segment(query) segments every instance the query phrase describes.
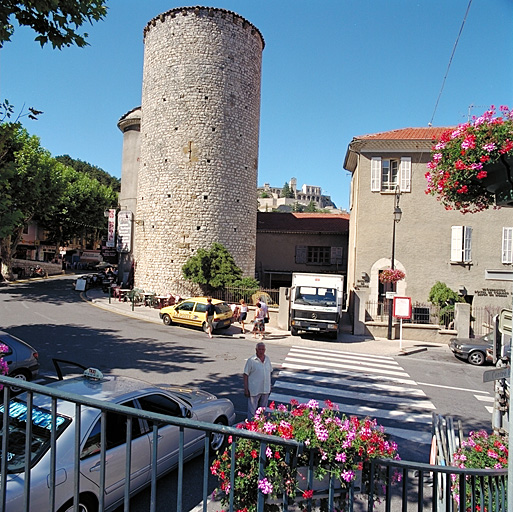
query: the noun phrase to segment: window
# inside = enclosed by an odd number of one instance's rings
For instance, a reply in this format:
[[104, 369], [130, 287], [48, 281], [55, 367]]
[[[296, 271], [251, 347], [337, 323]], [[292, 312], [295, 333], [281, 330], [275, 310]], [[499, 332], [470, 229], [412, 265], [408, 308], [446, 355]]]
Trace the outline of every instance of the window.
[[176, 308], [176, 310], [183, 311], [193, 311], [195, 303], [193, 302], [185, 302]]
[[331, 247], [317, 246], [308, 246], [307, 257], [307, 263], [314, 264], [331, 264]]
[[513, 227], [503, 227], [502, 238], [502, 263], [513, 263], [513, 231]]
[[451, 262], [467, 263], [471, 262], [471, 244], [472, 228], [468, 226], [451, 226]]
[[183, 417], [183, 413], [179, 404], [167, 397], [160, 394], [154, 394], [138, 398], [141, 408], [145, 411], [176, 417]]
[[343, 257], [343, 247], [317, 246], [296, 246], [295, 263], [325, 265], [330, 265], [341, 264]]
[[401, 192], [411, 192], [411, 157], [402, 157], [399, 159], [383, 159], [380, 157], [372, 157], [371, 162], [371, 191], [382, 192], [395, 191], [396, 186], [399, 186]]

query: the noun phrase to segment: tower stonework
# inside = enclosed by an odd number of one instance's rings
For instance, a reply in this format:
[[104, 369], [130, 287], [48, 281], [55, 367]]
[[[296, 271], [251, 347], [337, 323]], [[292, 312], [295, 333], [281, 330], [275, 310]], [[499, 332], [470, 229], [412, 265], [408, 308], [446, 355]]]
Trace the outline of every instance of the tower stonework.
[[201, 248], [209, 249], [214, 242], [222, 243], [228, 249], [245, 276], [254, 276], [255, 262], [257, 204], [256, 198], [260, 104], [261, 63], [264, 42], [259, 30], [239, 15], [222, 9], [201, 7], [186, 7], [171, 10], [152, 19], [144, 29], [144, 58], [137, 202], [134, 224], [135, 238], [135, 286], [161, 293], [191, 293], [198, 291], [182, 278], [182, 265]]

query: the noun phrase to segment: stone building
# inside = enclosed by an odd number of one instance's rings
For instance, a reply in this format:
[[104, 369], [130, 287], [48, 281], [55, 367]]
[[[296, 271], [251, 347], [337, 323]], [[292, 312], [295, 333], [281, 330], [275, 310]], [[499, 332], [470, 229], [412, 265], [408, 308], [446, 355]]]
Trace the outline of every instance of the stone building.
[[124, 239], [129, 239], [123, 260], [125, 271], [132, 254], [135, 264], [135, 286], [163, 293], [189, 294], [197, 291], [182, 279], [181, 267], [200, 248], [208, 249], [214, 241], [225, 245], [246, 277], [254, 275], [256, 240], [256, 198], [260, 104], [261, 65], [264, 40], [258, 29], [236, 13], [222, 9], [202, 7], [184, 7], [170, 10], [152, 19], [144, 29], [144, 65], [141, 109], [134, 109], [121, 118], [118, 124], [124, 135], [120, 219], [133, 230], [126, 230]]
[[331, 200], [330, 196], [324, 195], [320, 186], [315, 186], [303, 184], [300, 190], [297, 187], [297, 179], [292, 177], [288, 184], [292, 197], [282, 197], [282, 192], [283, 188], [272, 187], [266, 182], [263, 187], [258, 187], [257, 191], [259, 211], [270, 211], [277, 209], [291, 211], [293, 207], [297, 203], [305, 207], [312, 203], [319, 209], [323, 209], [336, 210], [336, 206]]
[[490, 312], [505, 307], [511, 307], [511, 282], [486, 280], [486, 271], [509, 272], [513, 271], [513, 219], [511, 209], [489, 210], [473, 214], [463, 214], [458, 211], [448, 211], [432, 196], [426, 194], [426, 164], [430, 161], [432, 142], [447, 128], [430, 127], [426, 128], [408, 128], [356, 137], [350, 142], [343, 167], [352, 173], [350, 207], [348, 279], [348, 294], [358, 294], [360, 303], [372, 302], [382, 304], [386, 301], [387, 287], [378, 280], [380, 272], [391, 265], [395, 203], [398, 199], [402, 215], [396, 226], [394, 266], [405, 272], [405, 279], [398, 282], [395, 291], [401, 296], [411, 297], [413, 302], [427, 303], [430, 290], [438, 280], [457, 292], [474, 308], [490, 308]]

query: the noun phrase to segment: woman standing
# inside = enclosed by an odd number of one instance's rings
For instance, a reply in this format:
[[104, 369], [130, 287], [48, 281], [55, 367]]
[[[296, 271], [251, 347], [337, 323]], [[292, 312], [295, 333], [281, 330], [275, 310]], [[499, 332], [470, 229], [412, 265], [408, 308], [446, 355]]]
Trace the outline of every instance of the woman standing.
[[264, 321], [265, 317], [265, 313], [261, 306], [260, 301], [256, 305], [253, 332], [253, 338], [256, 338], [256, 334], [259, 333], [260, 339], [263, 340], [265, 332], [265, 325]]
[[239, 321], [241, 325], [241, 330], [242, 334], [245, 334], [245, 330], [244, 321], [246, 320], [248, 311], [248, 306], [243, 299], [240, 300], [239, 317]]

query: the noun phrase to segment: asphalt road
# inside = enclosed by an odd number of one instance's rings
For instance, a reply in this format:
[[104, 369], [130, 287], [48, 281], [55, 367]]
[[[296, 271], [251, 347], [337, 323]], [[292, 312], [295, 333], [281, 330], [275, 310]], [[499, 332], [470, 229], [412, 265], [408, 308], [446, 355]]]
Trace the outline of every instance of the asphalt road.
[[[211, 341], [201, 330], [150, 323], [114, 314], [95, 307], [82, 299], [72, 286], [73, 277], [66, 277], [28, 282], [0, 287], [0, 328], [25, 340], [36, 348], [40, 355], [42, 379], [55, 375], [52, 358], [64, 359], [99, 368], [105, 373], [114, 373], [140, 378], [155, 384], [175, 384], [201, 387], [219, 396], [230, 398], [234, 403], [238, 420], [244, 420], [246, 405], [242, 384], [242, 372], [246, 358], [254, 353], [255, 341], [249, 336], [241, 337], [235, 326]], [[291, 337], [289, 344], [267, 342], [267, 352], [274, 365], [272, 400], [288, 402], [291, 397], [322, 400], [329, 398], [348, 413], [373, 416], [399, 436], [397, 440], [402, 459], [428, 461], [429, 445], [417, 440], [417, 435], [425, 441], [430, 436], [430, 417], [432, 412], [461, 419], [465, 433], [472, 429], [484, 428], [490, 431], [493, 383], [482, 384], [483, 371], [491, 367], [474, 367], [455, 358], [447, 347], [428, 347], [426, 351], [406, 356], [386, 357], [345, 352], [343, 343], [334, 343], [330, 350], [317, 348], [310, 342], [302, 344], [301, 337]], [[175, 472], [158, 484], [167, 490], [162, 503], [173, 499]], [[197, 503], [197, 493], [194, 487], [186, 498], [191, 506]], [[188, 473], [202, 466], [200, 458], [186, 465]], [[148, 498], [148, 493], [142, 493], [135, 501], [141, 503]]]

